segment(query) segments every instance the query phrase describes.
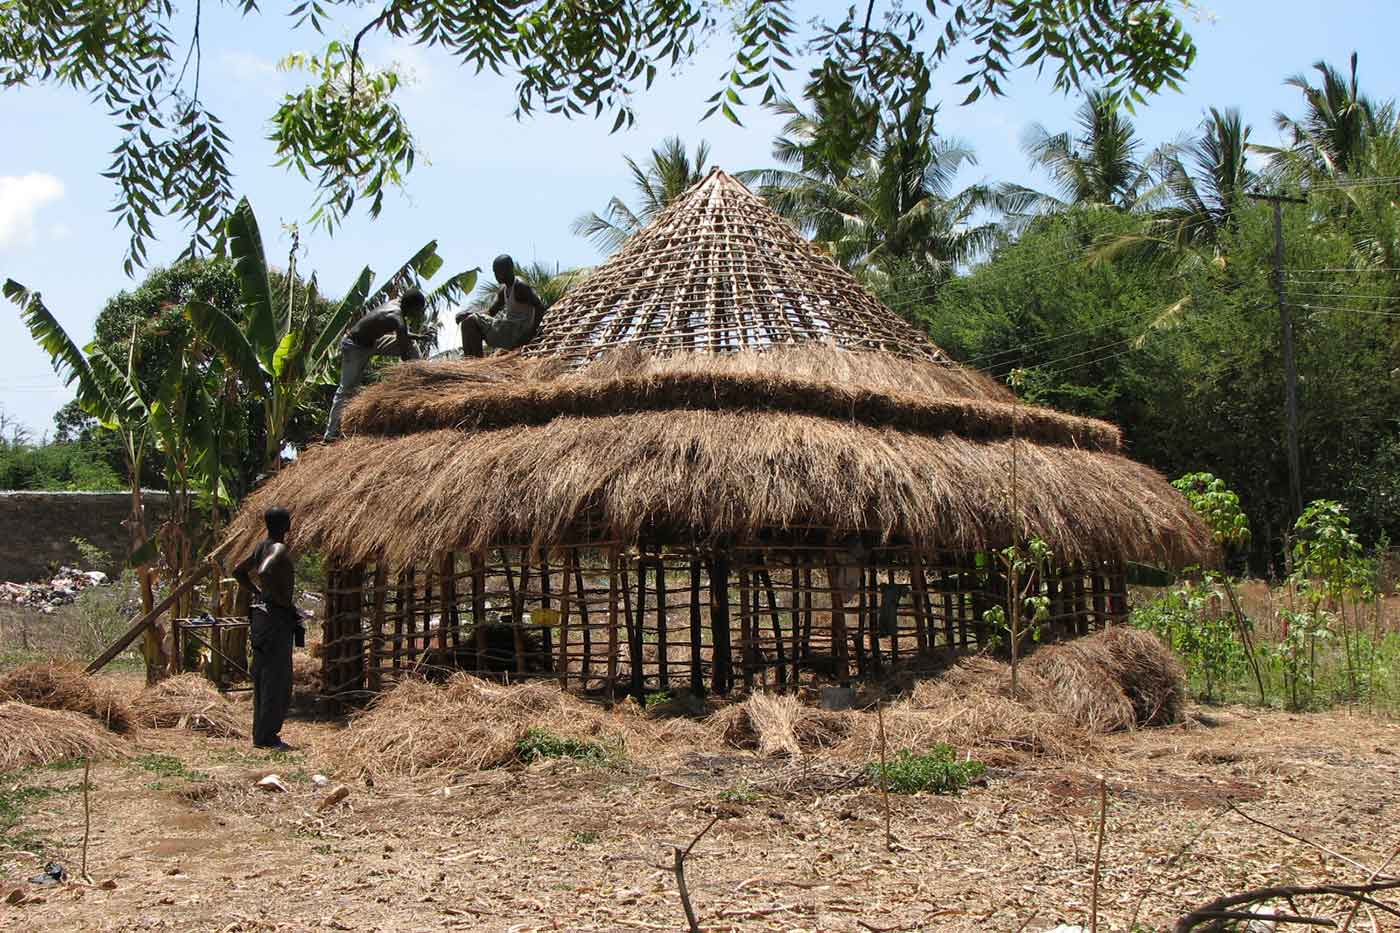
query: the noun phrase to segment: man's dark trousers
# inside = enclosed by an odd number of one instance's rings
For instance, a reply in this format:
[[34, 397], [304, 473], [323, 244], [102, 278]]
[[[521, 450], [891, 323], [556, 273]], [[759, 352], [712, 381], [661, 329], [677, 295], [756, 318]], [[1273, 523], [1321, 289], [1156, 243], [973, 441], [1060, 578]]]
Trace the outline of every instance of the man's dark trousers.
[[292, 611], [254, 607], [250, 610], [251, 640], [253, 651], [253, 743], [260, 746], [276, 745], [280, 740], [279, 734], [290, 706], [292, 686], [292, 650], [296, 620]]

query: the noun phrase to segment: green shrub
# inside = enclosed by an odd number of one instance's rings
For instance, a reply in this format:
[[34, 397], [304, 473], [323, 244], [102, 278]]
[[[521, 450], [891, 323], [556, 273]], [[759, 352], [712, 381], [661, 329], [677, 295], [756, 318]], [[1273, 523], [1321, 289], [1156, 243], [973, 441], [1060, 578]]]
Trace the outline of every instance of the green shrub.
[[883, 785], [893, 792], [911, 794], [927, 791], [939, 794], [956, 794], [984, 775], [987, 767], [981, 762], [971, 759], [959, 760], [953, 748], [945, 743], [940, 743], [927, 753], [919, 755], [908, 749], [902, 749], [884, 765], [874, 762], [867, 766], [867, 774], [876, 785]]
[[597, 764], [606, 764], [614, 757], [605, 746], [597, 742], [579, 740], [558, 736], [543, 728], [532, 727], [516, 742], [515, 749], [516, 756], [520, 761], [529, 763], [544, 759], [570, 758]]

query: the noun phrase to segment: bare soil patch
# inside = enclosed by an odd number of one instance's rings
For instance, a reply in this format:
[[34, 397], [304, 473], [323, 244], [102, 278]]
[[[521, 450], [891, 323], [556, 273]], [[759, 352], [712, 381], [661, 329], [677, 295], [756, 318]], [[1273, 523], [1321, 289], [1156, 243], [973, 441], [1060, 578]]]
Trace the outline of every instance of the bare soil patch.
[[[683, 930], [667, 842], [685, 842], [717, 814], [724, 817], [692, 854], [686, 876], [705, 930], [1045, 930], [1060, 922], [1087, 923], [1101, 773], [1110, 789], [1100, 929], [1161, 929], [1187, 910], [1221, 894], [1274, 883], [1357, 880], [1358, 870], [1341, 860], [1253, 825], [1227, 808], [1226, 801], [1368, 866], [1383, 863], [1400, 838], [1400, 724], [1341, 712], [1305, 715], [1189, 706], [1182, 725], [1084, 739], [992, 760], [987, 781], [957, 797], [891, 796], [896, 852], [885, 849], [880, 794], [858, 780], [870, 714], [851, 713], [834, 752], [814, 742], [783, 758], [729, 746], [707, 724], [683, 718], [660, 742], [664, 756], [639, 743], [610, 766], [554, 759], [476, 770], [470, 764], [402, 777], [346, 754], [348, 733], [340, 722], [292, 722], [283, 735], [301, 750], [283, 757], [256, 752], [241, 741], [182, 730], [143, 729], [126, 757], [93, 765], [90, 873], [109, 887], [74, 884], [45, 889], [22, 882], [55, 856], [76, 873], [83, 828], [81, 773], [40, 767], [3, 780], [52, 790], [26, 803], [13, 833], [26, 847], [0, 852], [0, 928], [35, 930]], [[616, 717], [659, 729], [637, 711], [590, 709], [579, 734], [606, 733]], [[953, 687], [918, 691], [908, 704], [953, 703]], [[340, 782], [351, 787], [346, 802], [323, 812], [318, 803]], [[258, 791], [255, 781], [274, 771], [291, 792]], [[482, 728], [444, 707], [443, 730]], [[561, 721], [580, 715], [565, 701], [549, 708]], [[950, 727], [962, 728], [957, 706], [946, 707]], [[19, 906], [4, 901], [16, 886], [25, 893]], [[233, 704], [248, 725], [245, 699]]]

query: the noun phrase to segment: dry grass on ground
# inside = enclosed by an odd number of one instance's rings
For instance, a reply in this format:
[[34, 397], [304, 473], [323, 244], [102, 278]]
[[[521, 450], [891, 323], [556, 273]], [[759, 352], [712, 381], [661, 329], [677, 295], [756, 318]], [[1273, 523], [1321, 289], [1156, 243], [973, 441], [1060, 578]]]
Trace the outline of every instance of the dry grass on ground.
[[[1400, 725], [1339, 712], [1302, 716], [1234, 709], [1189, 712], [1180, 725], [1099, 736], [1082, 757], [1025, 756], [959, 797], [891, 796], [896, 852], [885, 850], [880, 794], [829, 779], [818, 758], [771, 757], [726, 748], [707, 727], [702, 746], [678, 738], [659, 762], [643, 747], [605, 767], [560, 760], [456, 775], [439, 770], [408, 779], [379, 768], [370, 787], [344, 752], [347, 731], [337, 724], [292, 722], [284, 734], [303, 751], [290, 756], [262, 755], [237, 742], [174, 729], [141, 732], [142, 756], [94, 766], [92, 871], [113, 888], [24, 889], [23, 905], [2, 904], [13, 885], [0, 881], [0, 927], [46, 931], [79, 929], [339, 930], [606, 931], [684, 928], [665, 843], [687, 841], [716, 816], [722, 817], [691, 856], [686, 878], [705, 931], [1043, 931], [1063, 922], [1087, 925], [1100, 773], [1106, 778], [1109, 807], [1100, 892], [1100, 930], [1166, 929], [1178, 915], [1219, 895], [1272, 883], [1354, 880], [1365, 872], [1318, 849], [1250, 824], [1226, 803], [1374, 868], [1400, 844]], [[19, 829], [45, 841], [30, 855], [0, 852], [0, 880], [32, 876], [47, 857], [74, 865], [82, 838], [82, 806], [68, 773], [37, 771], [25, 777], [58, 791], [25, 811]], [[543, 715], [560, 725], [580, 702], [540, 688], [492, 705], [506, 721]], [[309, 775], [319, 771], [352, 788], [347, 803], [323, 812]], [[270, 770], [281, 774], [291, 793], [258, 793], [252, 783]], [[1303, 900], [1299, 908], [1338, 918], [1335, 904]], [[957, 729], [957, 708], [921, 711]], [[926, 684], [916, 702], [933, 702], [939, 695]], [[1364, 910], [1354, 930], [1373, 930]]]
[[243, 724], [245, 717], [200, 674], [190, 673], [173, 677], [143, 691], [132, 701], [132, 709], [139, 724], [149, 728], [186, 729], [226, 738], [244, 738], [247, 734]]
[[133, 714], [127, 703], [110, 689], [91, 678], [75, 665], [50, 661], [26, 664], [0, 676], [0, 700], [11, 700], [51, 710], [64, 710], [89, 716], [111, 731], [124, 734], [134, 729]]
[[0, 773], [82, 757], [101, 758], [120, 757], [128, 750], [122, 740], [90, 717], [76, 712], [43, 708], [12, 701], [0, 702]]

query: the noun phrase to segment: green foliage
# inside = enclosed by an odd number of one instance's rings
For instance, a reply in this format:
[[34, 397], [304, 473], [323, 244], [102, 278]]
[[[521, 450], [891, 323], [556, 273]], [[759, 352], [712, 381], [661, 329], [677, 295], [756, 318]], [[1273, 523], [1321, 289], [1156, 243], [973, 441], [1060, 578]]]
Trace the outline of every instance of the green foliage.
[[1225, 684], [1248, 677], [1249, 671], [1245, 649], [1239, 639], [1235, 621], [1224, 606], [1222, 594], [1213, 585], [1199, 586], [1189, 584], [1160, 595], [1150, 602], [1134, 608], [1129, 621], [1134, 626], [1154, 633], [1170, 647], [1183, 662], [1190, 684], [1205, 700], [1223, 699], [1221, 691]]
[[84, 566], [90, 569], [96, 569], [106, 566], [110, 561], [110, 556], [104, 550], [81, 537], [72, 537], [70, 542], [80, 554], [80, 566]]
[[[83, 791], [82, 782], [65, 786], [32, 785], [24, 783], [31, 772], [28, 769], [0, 775], [0, 850], [45, 850], [49, 843], [34, 831], [14, 831], [29, 807], [59, 795]], [[76, 759], [77, 765], [81, 767], [81, 759]]]
[[1206, 472], [1188, 473], [1174, 481], [1172, 485], [1185, 495], [1189, 503], [1211, 530], [1215, 542], [1221, 545], [1244, 546], [1249, 540], [1250, 535], [1247, 517], [1241, 509], [1238, 495], [1227, 487], [1224, 481]]
[[288, 94], [272, 118], [273, 136], [277, 143], [277, 165], [292, 167], [305, 178], [316, 172], [318, 198], [310, 220], [332, 231], [352, 210], [357, 199], [368, 199], [370, 217], [378, 217], [387, 187], [400, 187], [418, 157], [416, 142], [393, 95], [403, 81], [396, 68], [371, 69], [352, 55], [352, 46], [333, 40], [320, 56], [294, 52], [279, 63], [283, 71], [301, 70], [310, 74], [315, 83], [294, 94]]
[[735, 785], [722, 789], [719, 793], [719, 800], [728, 803], [746, 804], [754, 802], [757, 798], [757, 794], [749, 783], [744, 780]]
[[[285, 97], [270, 123], [279, 163], [313, 180], [318, 190], [313, 219], [333, 228], [357, 202], [378, 213], [385, 188], [400, 184], [417, 163], [413, 134], [394, 98], [402, 84], [395, 70], [370, 69], [363, 61], [362, 48], [396, 40], [440, 48], [469, 68], [514, 75], [517, 117], [537, 112], [608, 119], [614, 131], [633, 123], [633, 96], [651, 85], [659, 71], [689, 63], [729, 19], [731, 59], [710, 108], [737, 122], [742, 106], [774, 100], [792, 66], [794, 50], [809, 46], [888, 109], [897, 107], [951, 55], [966, 56], [967, 104], [984, 94], [1000, 94], [1007, 72], [1022, 66], [1048, 71], [1061, 91], [1105, 85], [1134, 100], [1178, 84], [1196, 55], [1180, 15], [1184, 0], [1144, 4], [1090, 0], [962, 0], [912, 5], [886, 0], [838, 17], [808, 20], [792, 0], [660, 0], [595, 6], [560, 0], [505, 4], [446, 2], [386, 6], [372, 15], [353, 0], [300, 0], [287, 11], [294, 23], [324, 35], [355, 31], [352, 42], [334, 39], [317, 54], [293, 54], [285, 64], [310, 72], [310, 86]], [[46, 82], [80, 90], [104, 102], [122, 134], [106, 175], [118, 186], [118, 222], [130, 232], [127, 272], [144, 263], [157, 219], [173, 217], [186, 227], [189, 254], [206, 252], [218, 237], [220, 220], [233, 203], [230, 140], [198, 93], [203, 59], [218, 57], [221, 35], [195, 30], [188, 48], [181, 48], [177, 6], [121, 0], [5, 4], [0, 35], [0, 86], [12, 89]], [[235, 3], [247, 16], [265, 15], [254, 0]]]
[[102, 451], [90, 445], [74, 443], [55, 443], [43, 445], [0, 445], [0, 489], [51, 491], [109, 491], [123, 489], [122, 478], [115, 472]]
[[190, 770], [182, 760], [173, 756], [154, 753], [148, 753], [131, 759], [133, 765], [160, 778], [177, 778], [189, 781], [209, 780], [209, 774], [200, 771]]
[[529, 763], [544, 759], [570, 758], [597, 765], [609, 764], [614, 758], [614, 753], [600, 742], [584, 741], [558, 736], [541, 727], [532, 727], [516, 742], [515, 751], [518, 760]]
[[982, 762], [972, 759], [959, 759], [953, 748], [945, 743], [939, 743], [927, 753], [919, 754], [907, 749], [901, 749], [882, 767], [877, 761], [867, 765], [867, 775], [872, 782], [896, 793], [913, 794], [927, 791], [937, 794], [957, 794], [986, 775], [986, 767]]

